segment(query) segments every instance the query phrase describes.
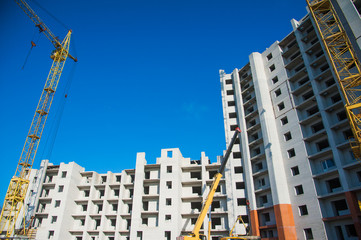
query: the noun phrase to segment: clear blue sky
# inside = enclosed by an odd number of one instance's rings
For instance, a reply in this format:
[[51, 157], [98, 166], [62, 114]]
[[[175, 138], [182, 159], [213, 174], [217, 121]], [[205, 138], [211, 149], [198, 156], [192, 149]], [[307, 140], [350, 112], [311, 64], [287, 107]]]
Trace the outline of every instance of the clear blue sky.
[[[88, 170], [103, 173], [107, 171], [119, 172], [124, 169], [135, 168], [136, 152], [145, 152], [148, 163], [154, 163], [163, 148], [179, 148], [185, 158], [198, 159], [203, 150], [214, 162], [225, 148], [225, 141], [220, 87], [218, 70], [223, 69], [228, 73], [245, 65], [251, 52], [262, 52], [275, 41], [283, 39], [292, 29], [290, 22], [292, 18], [299, 20], [306, 14], [306, 1], [270, 0], [249, 1], [231, 0], [160, 0], [156, 1], [142, 0], [125, 1], [121, 0], [85, 1], [64, 0], [60, 1], [36, 0], [39, 4], [73, 31], [71, 53], [78, 57], [79, 61], [73, 73], [74, 64], [70, 58], [66, 64], [33, 168], [38, 168], [41, 159], [49, 156], [49, 144], [45, 144], [52, 125], [56, 121], [54, 117], [63, 96], [64, 87], [70, 78], [72, 83], [50, 159], [55, 164], [74, 161]], [[0, 5], [0, 113], [0, 157], [3, 171], [0, 177], [0, 196], [2, 201], [11, 178], [14, 174], [34, 112], [51, 65], [50, 53], [54, 48], [45, 37], [38, 33], [32, 22], [13, 0], [1, 0]], [[34, 2], [29, 0], [29, 4], [55, 35], [63, 39], [67, 30]], [[21, 68], [29, 51], [31, 39], [38, 45], [33, 49], [23, 70]]]

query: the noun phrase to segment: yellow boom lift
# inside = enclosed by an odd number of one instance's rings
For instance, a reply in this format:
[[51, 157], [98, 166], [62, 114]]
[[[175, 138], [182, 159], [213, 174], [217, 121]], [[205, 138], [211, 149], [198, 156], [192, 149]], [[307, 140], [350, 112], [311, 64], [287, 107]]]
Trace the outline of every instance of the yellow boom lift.
[[346, 103], [345, 108], [354, 138], [350, 143], [355, 157], [360, 160], [361, 156], [361, 65], [345, 30], [342, 25], [330, 0], [306, 0], [322, 42], [329, 58], [340, 88], [343, 94], [344, 99]]
[[[231, 152], [234, 144], [238, 136], [238, 134], [242, 131], [238, 128], [236, 128], [233, 136], [227, 150], [220, 167], [215, 175], [209, 192], [205, 202], [204, 203], [202, 207], [202, 209], [198, 217], [194, 227], [192, 231], [189, 235], [190, 236], [183, 236], [177, 237], [177, 240], [205, 240], [207, 239], [206, 235], [204, 235], [200, 234], [200, 230], [208, 210], [212, 203], [215, 192], [223, 175], [222, 175]], [[259, 237], [245, 236], [247, 238], [238, 238], [241, 239], [260, 239]]]
[[69, 52], [70, 37], [72, 33], [70, 29], [62, 42], [58, 40], [44, 23], [40, 19], [24, 0], [20, 0], [14, 0], [30, 18], [44, 35], [51, 41], [55, 48], [52, 52], [51, 56], [53, 62], [44, 87], [38, 104], [19, 160], [15, 174], [10, 181], [3, 205], [0, 218], [0, 232], [1, 236], [5, 236], [5, 239], [13, 239], [15, 227], [19, 214], [23, 207], [29, 183], [29, 176], [36, 154], [45, 124], [60, 77], [67, 57], [69, 57], [77, 63], [77, 59], [70, 55]]

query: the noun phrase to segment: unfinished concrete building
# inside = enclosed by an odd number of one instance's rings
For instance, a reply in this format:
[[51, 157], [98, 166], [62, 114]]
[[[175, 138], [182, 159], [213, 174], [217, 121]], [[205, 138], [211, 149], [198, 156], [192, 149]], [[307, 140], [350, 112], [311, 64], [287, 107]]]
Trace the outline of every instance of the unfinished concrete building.
[[[328, 58], [316, 32], [311, 18], [307, 15], [300, 21], [292, 20], [293, 31], [282, 40], [273, 44], [263, 53], [254, 52], [249, 57], [249, 63], [227, 75], [222, 69], [220, 75], [226, 136], [228, 140], [237, 125], [242, 130], [240, 143], [233, 156], [239, 157], [244, 168], [247, 197], [250, 203], [250, 218], [253, 234], [260, 234], [262, 238], [297, 239], [361, 239], [360, 209], [358, 203], [361, 199], [361, 164], [354, 156], [349, 143], [349, 138], [352, 134], [344, 108], [344, 102]], [[360, 1], [334, 0], [335, 7], [356, 51], [360, 55], [361, 22], [360, 17]]]

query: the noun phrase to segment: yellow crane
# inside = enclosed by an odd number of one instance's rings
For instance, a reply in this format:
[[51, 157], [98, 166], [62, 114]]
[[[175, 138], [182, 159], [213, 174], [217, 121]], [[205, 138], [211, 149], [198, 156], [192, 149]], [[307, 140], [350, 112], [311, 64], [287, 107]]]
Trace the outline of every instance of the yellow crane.
[[[232, 151], [233, 146], [241, 130], [237, 127], [235, 130], [234, 134], [228, 147], [226, 153], [223, 158], [223, 161], [218, 171], [214, 176], [212, 186], [211, 184], [210, 190], [206, 199], [203, 205], [194, 227], [191, 233], [187, 236], [183, 236], [177, 237], [177, 240], [206, 240], [207, 236], [199, 233], [208, 210], [211, 205], [212, 204], [214, 195], [221, 179], [227, 162]], [[244, 236], [246, 237], [241, 239], [260, 239], [260, 237]]]
[[345, 101], [345, 108], [353, 134], [354, 140], [350, 141], [351, 147], [355, 157], [360, 160], [361, 156], [361, 65], [356, 55], [353, 47], [347, 35], [345, 30], [340, 21], [330, 0], [306, 0], [308, 6], [313, 19], [332, 66]]
[[53, 62], [40, 98], [28, 133], [26, 139], [15, 173], [10, 182], [3, 205], [0, 218], [0, 234], [8, 239], [14, 235], [15, 225], [19, 216], [19, 214], [23, 206], [29, 184], [29, 177], [45, 124], [60, 77], [67, 57], [69, 57], [77, 63], [77, 59], [69, 54], [70, 39], [72, 31], [70, 29], [62, 42], [61, 43], [35, 13], [25, 1], [21, 0], [14, 0], [20, 7], [30, 18], [44, 35], [51, 41], [55, 48], [52, 52], [51, 56]]

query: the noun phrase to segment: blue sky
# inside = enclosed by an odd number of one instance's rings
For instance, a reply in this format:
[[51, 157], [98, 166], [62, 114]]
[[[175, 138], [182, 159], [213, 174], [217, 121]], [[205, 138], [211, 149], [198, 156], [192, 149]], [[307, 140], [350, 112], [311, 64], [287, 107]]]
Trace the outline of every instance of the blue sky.
[[[29, 4], [55, 35], [64, 38], [69, 27], [73, 30], [73, 35], [70, 52], [78, 57], [79, 62], [75, 64], [68, 58], [44, 132], [33, 168], [38, 168], [41, 159], [48, 158], [55, 164], [74, 161], [88, 170], [103, 173], [107, 171], [118, 172], [124, 169], [135, 168], [136, 152], [145, 152], [148, 163], [154, 163], [163, 148], [179, 148], [185, 158], [198, 159], [203, 150], [214, 162], [225, 148], [225, 141], [219, 76], [218, 69], [223, 69], [228, 73], [245, 65], [251, 52], [262, 52], [275, 41], [283, 39], [292, 29], [290, 22], [291, 18], [300, 19], [306, 14], [306, 1], [287, 1], [185, 0], [181, 1], [169, 0], [148, 1], [144, 0], [125, 1], [121, 0], [85, 1], [64, 0], [60, 1], [28, 0]], [[13, 0], [2, 0], [0, 4], [0, 30], [2, 34], [0, 41], [0, 107], [2, 111], [0, 119], [0, 158], [4, 170], [0, 177], [0, 195], [3, 199], [10, 180], [15, 171], [26, 136], [42, 89], [51, 66], [49, 55], [54, 47], [43, 35], [39, 34], [31, 21]], [[71, 85], [60, 122], [55, 116], [63, 101], [64, 89], [69, 80]], [[23, 66], [33, 40], [38, 45], [32, 50], [23, 70]], [[53, 129], [59, 128], [55, 139]], [[50, 16], [47, 11], [57, 18], [61, 23]]]

